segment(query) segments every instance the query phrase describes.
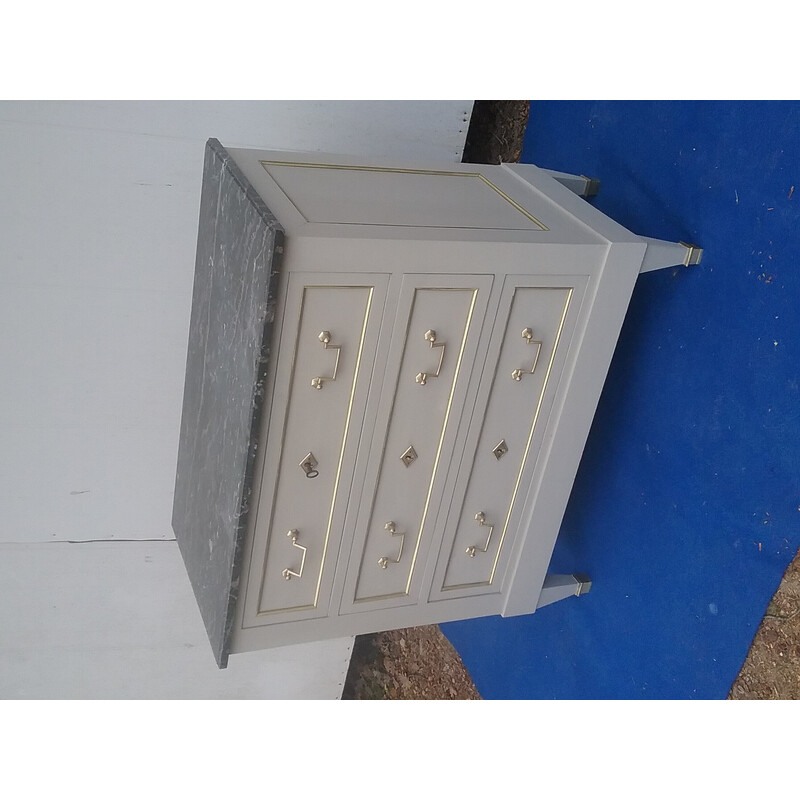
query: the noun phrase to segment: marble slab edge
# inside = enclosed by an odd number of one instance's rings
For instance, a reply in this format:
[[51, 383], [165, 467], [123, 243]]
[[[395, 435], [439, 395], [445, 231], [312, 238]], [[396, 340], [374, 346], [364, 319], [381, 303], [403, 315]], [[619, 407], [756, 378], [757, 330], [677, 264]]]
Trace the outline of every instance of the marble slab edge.
[[271, 336], [275, 313], [284, 229], [218, 140], [209, 138], [205, 150], [192, 303], [172, 521], [173, 528], [218, 667], [226, 668], [237, 600], [244, 538], [255, 465], [264, 383], [271, 356]]

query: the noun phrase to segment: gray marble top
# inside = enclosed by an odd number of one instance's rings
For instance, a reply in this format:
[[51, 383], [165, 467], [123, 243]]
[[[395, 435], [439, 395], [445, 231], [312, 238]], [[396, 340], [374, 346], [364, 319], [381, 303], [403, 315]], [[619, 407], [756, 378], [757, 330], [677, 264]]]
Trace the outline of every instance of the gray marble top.
[[270, 345], [284, 230], [220, 143], [211, 138], [206, 145], [192, 306], [172, 524], [218, 665], [226, 667], [238, 589], [242, 550], [253, 475], [263, 384], [270, 357]]

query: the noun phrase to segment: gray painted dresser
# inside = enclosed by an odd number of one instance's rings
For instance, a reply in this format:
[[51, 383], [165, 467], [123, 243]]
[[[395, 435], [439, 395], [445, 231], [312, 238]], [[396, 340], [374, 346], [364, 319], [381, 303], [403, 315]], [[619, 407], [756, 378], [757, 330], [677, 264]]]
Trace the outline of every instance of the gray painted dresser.
[[642, 271], [698, 262], [699, 248], [635, 236], [583, 200], [597, 182], [528, 165], [392, 164], [331, 155], [229, 149], [210, 139], [206, 150], [173, 525], [217, 662], [225, 667], [229, 654], [319, 639], [493, 614], [518, 615], [589, 589], [586, 576], [548, 574], [548, 563], [637, 275]]

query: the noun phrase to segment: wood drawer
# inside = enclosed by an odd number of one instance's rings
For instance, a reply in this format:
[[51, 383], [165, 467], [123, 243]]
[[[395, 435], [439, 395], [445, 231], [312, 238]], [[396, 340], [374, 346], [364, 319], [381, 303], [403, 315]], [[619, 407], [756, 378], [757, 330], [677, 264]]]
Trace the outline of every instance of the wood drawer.
[[543, 275], [535, 286], [520, 281], [517, 276], [509, 276], [504, 287], [482, 386], [486, 412], [473, 420], [470, 440], [478, 440], [459, 477], [443, 537], [444, 543], [433, 580], [431, 599], [499, 592], [521, 518], [557, 386], [585, 281], [579, 277], [567, 282], [563, 276], [551, 278], [552, 286]]
[[456, 428], [460, 422], [493, 280], [491, 276], [406, 275], [403, 279], [382, 395], [379, 417], [370, 464], [345, 585], [342, 606], [343, 612], [416, 602], [435, 530], [436, 514], [450, 466]]
[[375, 358], [377, 335], [388, 281], [385, 276], [319, 275], [292, 275], [286, 297], [281, 348], [273, 386], [273, 410], [261, 491], [258, 502], [253, 551], [247, 589], [246, 614], [251, 625], [327, 614], [331, 585], [338, 555], [346, 505], [351, 489], [352, 472]]

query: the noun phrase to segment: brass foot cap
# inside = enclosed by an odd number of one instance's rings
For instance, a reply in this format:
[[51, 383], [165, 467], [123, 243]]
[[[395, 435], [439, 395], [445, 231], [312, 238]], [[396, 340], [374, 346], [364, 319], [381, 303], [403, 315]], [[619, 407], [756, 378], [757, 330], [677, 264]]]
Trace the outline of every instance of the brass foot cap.
[[701, 260], [703, 252], [703, 249], [696, 245], [684, 242], [679, 243], [688, 249], [683, 262], [685, 266], [691, 266], [699, 264]]
[[582, 196], [585, 197], [590, 197], [595, 196], [599, 193], [600, 183], [599, 179], [590, 178], [584, 175], [580, 175], [586, 181]]
[[572, 576], [578, 583], [575, 594], [577, 597], [587, 593], [591, 590], [592, 582], [589, 576], [584, 574], [573, 574]]

